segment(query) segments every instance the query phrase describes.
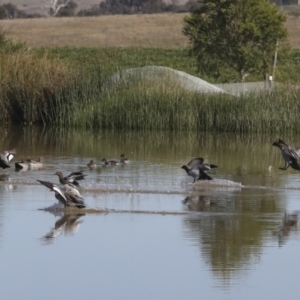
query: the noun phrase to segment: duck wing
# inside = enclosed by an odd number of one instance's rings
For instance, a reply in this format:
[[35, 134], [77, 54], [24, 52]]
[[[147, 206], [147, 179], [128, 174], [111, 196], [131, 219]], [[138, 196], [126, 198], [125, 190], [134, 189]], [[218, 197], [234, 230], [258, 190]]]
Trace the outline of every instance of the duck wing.
[[50, 182], [45, 181], [37, 180], [39, 182], [43, 185], [50, 189], [50, 191], [56, 192], [55, 193], [55, 195], [58, 200], [63, 202], [64, 205], [66, 205], [67, 199], [63, 191], [56, 185]]
[[278, 143], [282, 144], [286, 146], [288, 146], [284, 141], [279, 138], [278, 141]]
[[283, 144], [281, 144], [282, 146], [282, 154], [286, 162], [288, 160], [293, 161], [297, 161], [299, 159], [299, 155], [297, 153], [294, 148], [288, 146]]
[[86, 174], [85, 174], [81, 171], [77, 171], [70, 173], [68, 176], [64, 177], [64, 179], [69, 181], [72, 182], [78, 180], [86, 179], [85, 178]]
[[202, 171], [207, 171], [213, 169], [211, 168], [215, 168], [219, 167], [213, 164], [204, 163], [206, 164], [202, 164], [198, 165], [199, 170]]
[[293, 157], [294, 157], [298, 160], [300, 157], [300, 147], [295, 147], [297, 148], [291, 148], [290, 151]]
[[191, 160], [187, 165], [192, 168], [193, 167], [197, 166], [198, 165], [203, 164], [204, 160], [203, 158], [195, 158]]
[[16, 153], [16, 150], [14, 149], [12, 150], [4, 151], [4, 152], [0, 154], [0, 167], [4, 169], [9, 168], [11, 167], [8, 164], [9, 161], [13, 158], [15, 153]]
[[290, 165], [293, 169], [298, 170], [300, 171], [300, 166], [298, 162], [296, 161], [298, 160], [292, 160], [290, 164]]
[[279, 139], [278, 138], [278, 142], [281, 146], [282, 147], [282, 151], [283, 151], [288, 155], [298, 160], [300, 157], [300, 147], [292, 147], [285, 143], [283, 140]]
[[5, 158], [6, 162], [8, 162], [13, 158], [16, 153], [16, 149], [14, 149], [12, 150], [3, 151], [5, 152], [0, 156], [3, 156]]
[[211, 169], [213, 168], [217, 168], [219, 166], [212, 164], [208, 164]]
[[200, 170], [200, 177], [199, 175], [198, 180], [213, 180], [210, 176], [205, 173], [204, 171]]

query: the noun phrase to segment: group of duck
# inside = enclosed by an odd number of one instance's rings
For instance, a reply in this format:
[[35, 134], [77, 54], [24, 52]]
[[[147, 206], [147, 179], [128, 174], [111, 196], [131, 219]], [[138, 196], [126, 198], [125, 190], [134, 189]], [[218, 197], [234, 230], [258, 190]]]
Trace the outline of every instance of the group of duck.
[[[54, 174], [58, 176], [60, 184], [64, 186], [62, 188], [55, 184], [50, 182], [41, 180], [36, 180], [40, 183], [48, 188], [55, 193], [55, 197], [63, 207], [83, 208], [87, 207], [85, 206], [84, 199], [80, 193], [79, 188], [79, 181], [84, 179], [87, 175], [80, 171], [71, 172], [68, 176], [64, 176], [62, 172], [58, 171]], [[39, 157], [37, 161], [30, 159], [25, 160], [23, 157], [21, 161], [15, 163], [15, 167], [16, 171], [23, 170], [38, 170], [43, 168], [43, 157]], [[10, 167], [9, 162], [12, 160], [16, 153], [16, 149], [5, 151], [0, 154], [0, 168], [5, 169]], [[114, 166], [127, 164], [129, 161], [125, 155], [126, 154], [121, 154], [120, 161], [116, 160], [108, 160], [104, 158], [100, 161], [102, 166]], [[96, 168], [96, 163], [92, 160], [86, 165], [91, 169]]]
[[[124, 165], [128, 163], [129, 163], [129, 161], [125, 155], [126, 154], [121, 154], [120, 157], [120, 161], [116, 160], [108, 160], [105, 158], [104, 157], [101, 161], [101, 165], [104, 166], [111, 166]], [[93, 169], [97, 167], [97, 166], [94, 160], [90, 160], [90, 162], [86, 165], [91, 169]]]
[[[55, 193], [56, 199], [65, 207], [69, 207], [82, 208], [86, 207], [84, 200], [79, 191], [79, 181], [85, 178], [86, 175], [81, 171], [73, 172], [67, 176], [63, 176], [62, 172], [58, 171], [54, 174], [58, 176], [60, 184], [63, 184], [63, 189], [57, 185], [47, 181], [37, 180], [40, 183], [48, 188]], [[181, 168], [185, 170], [188, 176], [190, 176], [194, 179], [193, 182], [200, 180], [214, 180], [205, 172], [218, 167], [217, 165], [209, 163], [204, 163], [204, 158], [193, 158], [187, 165], [183, 165]], [[283, 140], [279, 139], [271, 145], [278, 147], [281, 151], [285, 163], [284, 167], [280, 167], [279, 169], [285, 170], [289, 167], [300, 171], [300, 166], [298, 162], [300, 155], [300, 147], [295, 148], [287, 145]], [[23, 159], [19, 162], [14, 163], [16, 170], [24, 168], [33, 169], [39, 169], [43, 167], [42, 160], [44, 159], [41, 157], [36, 161], [29, 159], [25, 160]], [[7, 169], [5, 168], [10, 168], [9, 163], [16, 154], [16, 150], [12, 150], [8, 151], [4, 151], [0, 156], [0, 168]], [[120, 161], [114, 160], [108, 160], [104, 158], [101, 162], [102, 166], [110, 166], [123, 165], [129, 162], [124, 153], [120, 155]], [[87, 165], [90, 169], [94, 169], [97, 165], [92, 159]]]
[[[193, 177], [195, 183], [198, 180], [211, 180], [213, 179], [205, 172], [217, 167], [217, 165], [212, 164], [208, 163], [204, 163], [204, 158], [193, 158], [187, 165], [183, 165], [181, 168], [185, 170], [188, 176]], [[285, 170], [289, 167], [300, 171], [300, 166], [298, 162], [300, 155], [300, 147], [292, 147], [287, 145], [283, 140], [279, 139], [271, 145], [278, 147], [281, 151], [285, 163], [284, 167], [280, 167], [281, 170]]]

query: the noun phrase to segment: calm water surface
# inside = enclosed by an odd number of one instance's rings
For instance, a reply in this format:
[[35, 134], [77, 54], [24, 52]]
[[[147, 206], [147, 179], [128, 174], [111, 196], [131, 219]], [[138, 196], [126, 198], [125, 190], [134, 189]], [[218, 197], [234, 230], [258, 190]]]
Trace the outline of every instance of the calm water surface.
[[[284, 165], [279, 149], [270, 146], [279, 136], [182, 133], [178, 134], [162, 132], [105, 132], [61, 131], [19, 127], [6, 129], [0, 139], [1, 151], [16, 148], [17, 152], [10, 169], [0, 170], [0, 289], [1, 299], [189, 299], [267, 299], [300, 298], [299, 271], [300, 235], [298, 220], [300, 212], [300, 173], [290, 169], [282, 171], [277, 168]], [[59, 170], [66, 174], [76, 170], [84, 170], [87, 175], [86, 179], [81, 185], [81, 192], [88, 207], [113, 209], [113, 212], [98, 214], [66, 214], [41, 210], [56, 203], [53, 192], [38, 183], [37, 179], [58, 183], [58, 177], [52, 174]], [[194, 157], [200, 157], [219, 166], [210, 173], [214, 181], [191, 184], [191, 180], [180, 167]], [[15, 172], [14, 162], [27, 157], [35, 159], [39, 156], [45, 157], [44, 169], [39, 171]], [[101, 158], [118, 159], [121, 153], [125, 153], [130, 162], [127, 166], [105, 167], [100, 166]], [[288, 144], [300, 146], [300, 140], [295, 136], [281, 136]], [[86, 165], [93, 158], [97, 164], [97, 169], [89, 170]]]

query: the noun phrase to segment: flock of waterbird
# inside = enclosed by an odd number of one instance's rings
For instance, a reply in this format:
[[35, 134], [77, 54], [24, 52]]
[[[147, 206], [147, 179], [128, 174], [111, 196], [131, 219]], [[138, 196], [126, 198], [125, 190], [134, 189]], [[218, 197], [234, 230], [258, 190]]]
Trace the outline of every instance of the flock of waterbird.
[[[218, 167], [214, 164], [204, 163], [204, 158], [193, 158], [187, 165], [183, 165], [181, 168], [185, 170], [188, 176], [193, 177], [194, 181], [192, 182], [196, 182], [196, 180], [211, 180], [213, 179], [204, 172]], [[278, 138], [278, 141], [274, 141], [272, 145], [278, 147], [281, 151], [283, 158], [285, 162], [285, 166], [278, 168], [282, 170], [286, 170], [289, 166], [294, 169], [300, 171], [300, 166], [298, 162], [300, 155], [300, 147], [292, 147], [288, 145], [282, 140]]]
[[[48, 188], [55, 193], [55, 198], [65, 207], [81, 208], [85, 208], [86, 206], [84, 202], [84, 199], [80, 193], [79, 188], [79, 181], [84, 179], [87, 175], [82, 172], [84, 171], [76, 171], [71, 173], [67, 176], [64, 176], [62, 172], [58, 171], [53, 175], [57, 175], [60, 183], [63, 187], [57, 185], [48, 181], [38, 180], [37, 181]], [[20, 162], [15, 162], [15, 167], [16, 171], [25, 170], [38, 170], [43, 168], [43, 157], [39, 157], [36, 161], [31, 159], [26, 159], [22, 158]], [[0, 154], [0, 168], [5, 169], [10, 167], [9, 162], [12, 160], [16, 153], [16, 149], [5, 151]], [[128, 163], [129, 161], [125, 155], [121, 153], [120, 160], [108, 160], [104, 158], [100, 161], [102, 166], [111, 166], [124, 165]], [[96, 163], [92, 160], [86, 165], [91, 169], [96, 168]]]
[[[213, 179], [204, 172], [218, 167], [214, 164], [204, 163], [204, 158], [193, 158], [187, 165], [183, 165], [181, 168], [185, 170], [188, 176], [193, 177], [195, 183], [198, 180], [211, 180]], [[300, 155], [300, 147], [292, 147], [288, 145], [282, 140], [278, 138], [278, 141], [274, 141], [272, 145], [278, 147], [281, 151], [283, 158], [285, 162], [285, 166], [278, 168], [282, 170], [286, 170], [289, 166], [294, 169], [300, 171], [300, 166], [298, 162]]]
[[[40, 183], [48, 188], [55, 193], [55, 197], [64, 207], [85, 208], [84, 198], [81, 195], [79, 189], [79, 181], [84, 179], [87, 175], [80, 171], [71, 172], [68, 176], [63, 176], [62, 172], [58, 171], [53, 175], [57, 175], [60, 183], [64, 187], [61, 187], [53, 183], [47, 181], [37, 180]], [[218, 167], [216, 164], [204, 163], [204, 158], [193, 158], [187, 165], [183, 165], [181, 168], [185, 170], [188, 176], [190, 176], [194, 179], [193, 183], [199, 180], [212, 180], [212, 178], [205, 172]], [[283, 140], [279, 139], [271, 145], [278, 147], [281, 151], [285, 163], [284, 167], [280, 167], [281, 170], [286, 170], [289, 166], [294, 169], [300, 171], [300, 166], [298, 162], [300, 155], [300, 147], [292, 147], [287, 145]], [[15, 162], [15, 166], [16, 170], [26, 169], [33, 170], [43, 168], [43, 157], [39, 157], [37, 161], [30, 159], [25, 160], [24, 158], [19, 162]], [[11, 150], [9, 151], [5, 151], [0, 154], [0, 168], [5, 169], [10, 167], [9, 163], [16, 154], [16, 150]], [[126, 165], [129, 161], [125, 155], [121, 153], [120, 160], [108, 160], [104, 158], [100, 161], [102, 166]], [[93, 159], [87, 165], [90, 169], [94, 169], [97, 166]]]

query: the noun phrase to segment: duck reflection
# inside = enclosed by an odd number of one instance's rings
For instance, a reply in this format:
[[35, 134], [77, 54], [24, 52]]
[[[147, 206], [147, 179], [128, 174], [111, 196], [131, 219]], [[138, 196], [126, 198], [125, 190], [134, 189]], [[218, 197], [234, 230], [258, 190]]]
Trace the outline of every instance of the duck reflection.
[[[79, 220], [79, 219], [86, 214], [63, 214], [62, 212], [62, 216], [55, 222], [54, 227], [41, 239], [46, 243], [44, 244], [49, 244], [53, 243], [55, 239], [63, 233], [66, 235], [72, 235], [76, 233], [78, 231], [83, 220]], [[55, 215], [61, 215], [61, 213], [52, 213]]]
[[0, 181], [9, 181], [9, 175], [7, 174], [0, 174]]
[[194, 211], [203, 211], [209, 208], [211, 204], [211, 201], [209, 197], [208, 199], [208, 196], [198, 194], [194, 194], [186, 197], [182, 202], [182, 203], [186, 205], [189, 210]]
[[9, 175], [10, 174], [0, 174], [0, 182], [3, 182], [3, 184], [0, 184], [0, 191], [4, 190], [5, 191], [10, 191], [15, 190], [17, 189], [17, 185], [12, 183], [11, 179]]
[[285, 213], [283, 219], [281, 227], [278, 234], [278, 246], [281, 247], [286, 243], [292, 233], [297, 233], [300, 229], [298, 225], [299, 217], [299, 212], [295, 212], [291, 213]]

